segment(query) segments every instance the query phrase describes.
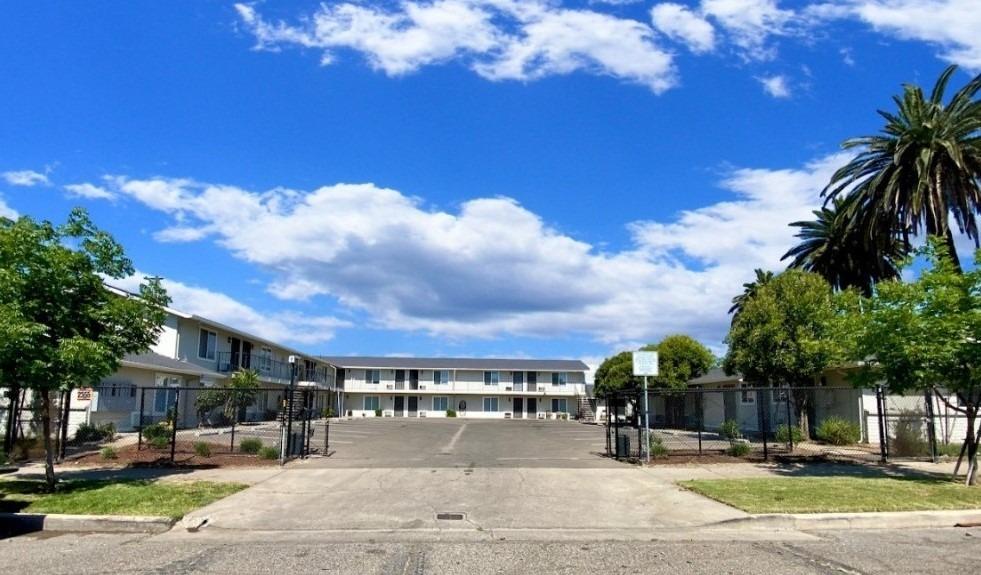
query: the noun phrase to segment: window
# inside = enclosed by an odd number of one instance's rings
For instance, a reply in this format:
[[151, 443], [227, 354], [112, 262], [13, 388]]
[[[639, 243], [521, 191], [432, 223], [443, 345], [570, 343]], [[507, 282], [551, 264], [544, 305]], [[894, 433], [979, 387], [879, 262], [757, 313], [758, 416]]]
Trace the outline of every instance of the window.
[[538, 373], [533, 371], [527, 372], [528, 391], [537, 391], [537, 377]]
[[[751, 404], [755, 403], [756, 396], [756, 392], [744, 389], [740, 392], [741, 399], [741, 403], [746, 404]], [[748, 384], [740, 384], [740, 388], [747, 388], [751, 386]]]
[[497, 397], [484, 397], [483, 400], [483, 410], [486, 412], [497, 412], [499, 406]]
[[380, 380], [380, 370], [376, 369], [369, 369], [365, 371], [365, 383], [370, 384], [379, 384]]
[[444, 411], [448, 410], [448, 398], [444, 396], [434, 396], [432, 399], [432, 411]]
[[201, 328], [199, 335], [199, 347], [198, 354], [199, 358], [203, 359], [216, 360], [217, 339], [217, 333]]
[[484, 371], [484, 381], [485, 385], [492, 385], [494, 386], [499, 385], [500, 379], [500, 373], [497, 371]]
[[551, 374], [552, 378], [552, 386], [563, 386], [567, 384], [567, 373], [563, 372], [554, 372]]
[[380, 409], [380, 401], [378, 396], [365, 396], [363, 399], [363, 407], [365, 411], [375, 411]]
[[172, 409], [177, 396], [177, 390], [175, 388], [180, 386], [183, 382], [181, 378], [172, 376], [157, 374], [155, 384], [158, 389], [154, 390], [153, 405], [153, 413], [159, 415], [166, 414], [168, 410]]
[[512, 372], [512, 383], [514, 391], [523, 391], [524, 377], [524, 372]]
[[433, 381], [434, 385], [447, 385], [449, 382], [449, 370], [435, 370], [433, 373]]
[[563, 398], [563, 399], [552, 398], [551, 402], [552, 408], [552, 412], [563, 413], [567, 412], [567, 400]]
[[258, 358], [259, 370], [263, 372], [270, 372], [272, 369], [272, 350], [267, 347], [262, 347], [259, 351]]

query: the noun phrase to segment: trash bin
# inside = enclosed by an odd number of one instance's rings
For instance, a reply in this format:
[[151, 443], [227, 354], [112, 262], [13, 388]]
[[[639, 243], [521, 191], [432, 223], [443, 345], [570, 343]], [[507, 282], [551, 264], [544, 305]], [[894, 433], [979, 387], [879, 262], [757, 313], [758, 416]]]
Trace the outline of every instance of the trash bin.
[[630, 451], [630, 439], [628, 435], [625, 434], [617, 436], [616, 447], [616, 458], [629, 457]]

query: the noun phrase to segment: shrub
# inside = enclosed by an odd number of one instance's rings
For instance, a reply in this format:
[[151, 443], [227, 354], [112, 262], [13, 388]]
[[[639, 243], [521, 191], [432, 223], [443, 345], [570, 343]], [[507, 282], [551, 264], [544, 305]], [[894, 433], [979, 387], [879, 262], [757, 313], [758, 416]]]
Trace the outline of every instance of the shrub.
[[959, 457], [962, 447], [962, 443], [942, 443], [937, 445], [938, 455], [952, 457]]
[[210, 446], [207, 442], [199, 441], [194, 444], [194, 451], [196, 455], [202, 457], [207, 458], [211, 456], [211, 450]]
[[652, 434], [650, 436], [650, 445], [649, 445], [651, 457], [656, 459], [667, 458], [669, 454], [668, 448], [663, 443], [662, 438]]
[[861, 433], [859, 425], [846, 420], [840, 417], [834, 416], [825, 419], [816, 429], [816, 434], [819, 439], [827, 443], [840, 446], [857, 443], [861, 437]]
[[741, 434], [739, 429], [739, 425], [736, 420], [728, 419], [723, 422], [720, 427], [719, 433], [723, 438], [731, 441], [740, 438]]
[[171, 427], [162, 423], [154, 423], [144, 426], [142, 432], [144, 439], [146, 439], [148, 443], [157, 438], [164, 438], [169, 442], [171, 435]]
[[888, 447], [891, 456], [915, 456], [928, 455], [930, 450], [924, 429], [923, 414], [915, 410], [901, 410], [898, 419], [894, 424], [892, 432], [889, 437]]
[[263, 447], [263, 442], [258, 438], [245, 438], [240, 441], [239, 448], [240, 452], [248, 454], [257, 454]]
[[791, 426], [785, 425], [780, 425], [777, 429], [775, 436], [776, 443], [787, 443], [792, 439], [793, 443], [798, 445], [802, 440], [802, 434], [800, 428], [795, 425]]
[[151, 448], [158, 449], [165, 449], [169, 447], [170, 443], [170, 438], [167, 436], [155, 436], [148, 439], [147, 443]]
[[322, 417], [325, 418], [332, 418], [336, 415], [334, 410], [333, 407], [327, 407], [323, 409], [322, 413]]
[[32, 451], [36, 450], [40, 444], [39, 438], [35, 437], [18, 437], [14, 443], [11, 459], [16, 460], [23, 460], [31, 458]]
[[375, 417], [381, 417], [382, 415], [382, 410], [380, 409], [375, 409], [374, 412]]
[[118, 458], [118, 454], [114, 448], [110, 446], [106, 446], [101, 449], [100, 454], [101, 458], [105, 460], [114, 460]]
[[112, 422], [108, 422], [99, 427], [99, 431], [100, 431], [104, 440], [109, 441], [113, 441], [117, 434], [117, 430], [115, 424]]
[[454, 418], [457, 417], [457, 413], [455, 410], [451, 409], [447, 409], [446, 412], [446, 417], [450, 418]]
[[270, 446], [260, 448], [258, 455], [261, 459], [270, 460], [278, 459], [280, 454], [279, 450], [274, 447]]
[[730, 456], [737, 457], [743, 457], [749, 454], [751, 450], [751, 446], [747, 443], [739, 441], [731, 443], [730, 447], [726, 450], [726, 454]]
[[78, 426], [75, 435], [75, 441], [83, 443], [88, 442], [101, 441], [103, 437], [101, 429], [88, 423], [83, 423]]
[[9, 461], [6, 453], [2, 450], [0, 450], [0, 466], [9, 464]]

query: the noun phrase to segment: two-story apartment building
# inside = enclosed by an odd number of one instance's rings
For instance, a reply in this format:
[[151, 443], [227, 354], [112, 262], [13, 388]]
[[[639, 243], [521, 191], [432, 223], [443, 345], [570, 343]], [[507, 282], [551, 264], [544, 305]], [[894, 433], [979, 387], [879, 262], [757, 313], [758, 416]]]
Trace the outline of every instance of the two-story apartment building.
[[[118, 371], [93, 388], [75, 390], [72, 399], [73, 420], [98, 424], [112, 421], [121, 431], [133, 428], [138, 422], [142, 398], [144, 418], [156, 419], [163, 416], [174, 402], [175, 388], [207, 387], [218, 384], [239, 369], [251, 369], [257, 371], [262, 389], [255, 404], [245, 409], [244, 420], [263, 419], [279, 409], [291, 379], [291, 371], [295, 369], [294, 380], [297, 386], [333, 387], [335, 370], [330, 364], [311, 355], [204, 317], [167, 308], [167, 316], [157, 341], [146, 353], [125, 356]], [[179, 402], [178, 421], [183, 428], [198, 424], [194, 407], [195, 391], [184, 391]], [[135, 297], [125, 292], [115, 290], [122, 297]], [[151, 392], [139, 392], [139, 388], [152, 388]], [[288, 362], [291, 355], [295, 361], [296, 368]]]
[[458, 417], [485, 418], [541, 419], [560, 416], [572, 416], [577, 413], [579, 398], [584, 397], [587, 365], [577, 360], [381, 357], [321, 357], [337, 369], [337, 385], [341, 398], [341, 413], [357, 417], [381, 415], [391, 417], [446, 417], [448, 411], [455, 412]]

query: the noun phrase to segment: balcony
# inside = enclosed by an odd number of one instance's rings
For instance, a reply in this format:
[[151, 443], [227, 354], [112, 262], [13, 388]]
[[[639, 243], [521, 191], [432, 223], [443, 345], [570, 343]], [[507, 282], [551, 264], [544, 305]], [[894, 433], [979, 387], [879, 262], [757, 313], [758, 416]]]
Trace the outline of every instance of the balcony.
[[[283, 383], [289, 383], [292, 365], [287, 362], [280, 361], [256, 354], [229, 352], [219, 352], [217, 358], [217, 371], [223, 373], [230, 373], [241, 370], [251, 369], [257, 372], [260, 377], [268, 379], [278, 380]], [[302, 364], [296, 364], [296, 382], [311, 382], [321, 385], [329, 385], [333, 382], [329, 368], [321, 366], [309, 368]]]

